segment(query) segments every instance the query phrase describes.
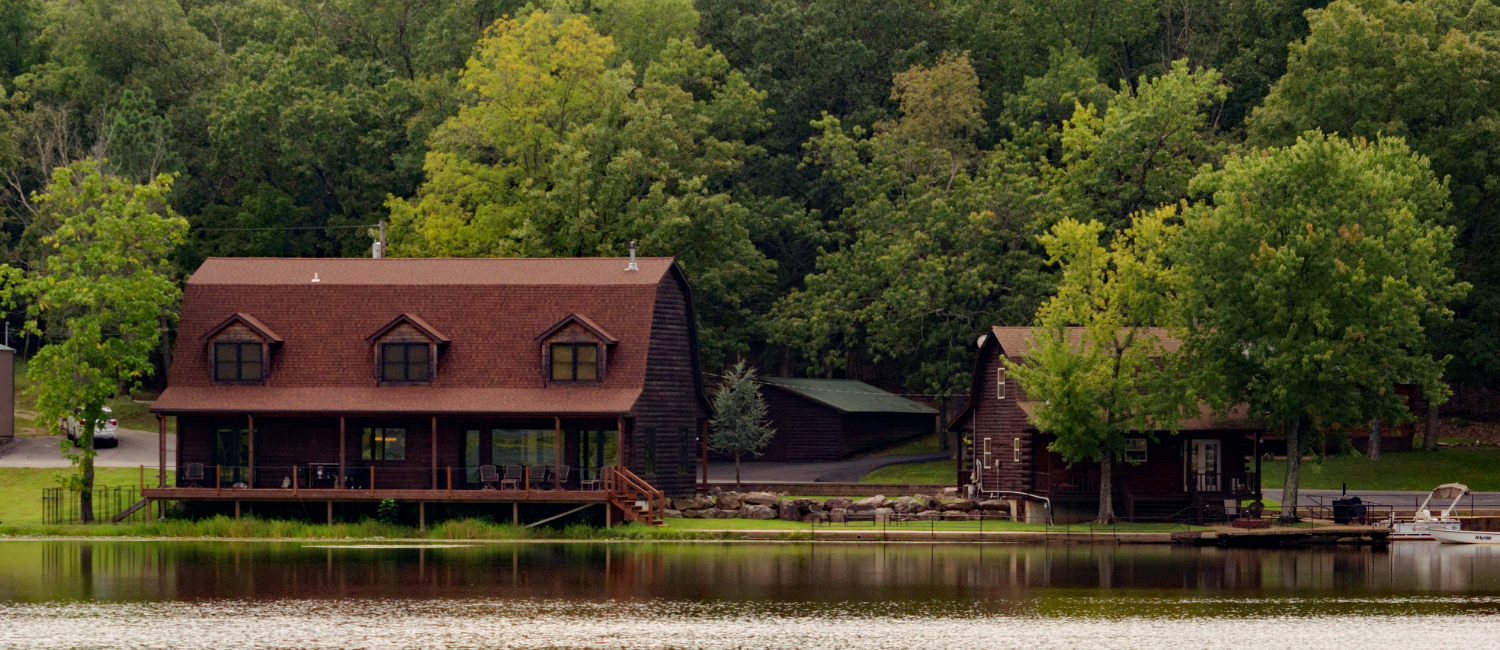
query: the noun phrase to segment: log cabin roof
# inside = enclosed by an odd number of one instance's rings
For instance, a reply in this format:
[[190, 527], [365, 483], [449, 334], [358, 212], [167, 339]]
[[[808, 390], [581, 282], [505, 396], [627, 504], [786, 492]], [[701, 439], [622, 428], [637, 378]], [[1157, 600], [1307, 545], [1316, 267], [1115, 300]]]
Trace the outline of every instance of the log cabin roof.
[[855, 380], [769, 377], [762, 377], [761, 381], [768, 385], [835, 409], [843, 413], [891, 413], [937, 415], [935, 409]]
[[[659, 286], [675, 280], [690, 297], [686, 280], [672, 258], [638, 258], [639, 270], [627, 271], [627, 258], [472, 259], [266, 258], [210, 258], [186, 281], [174, 357], [167, 388], [151, 409], [160, 413], [262, 412], [630, 414], [646, 385], [647, 354], [653, 337]], [[210, 377], [208, 347], [199, 337], [235, 314], [243, 314], [284, 340], [269, 359], [264, 385], [216, 385]], [[615, 339], [602, 382], [585, 385], [548, 385], [536, 335], [574, 315]], [[367, 339], [370, 333], [399, 322], [413, 322], [445, 339], [429, 386], [378, 386], [374, 376], [373, 346]], [[694, 353], [673, 363], [689, 364], [697, 376], [696, 342], [689, 296], [686, 327]], [[706, 405], [699, 383], [697, 401]]]
[[[1000, 346], [1006, 356], [1014, 358], [1028, 358], [1033, 347], [1033, 341], [1040, 328], [1025, 326], [1016, 327], [1008, 326], [997, 326], [992, 328], [991, 335]], [[1146, 328], [1148, 333], [1158, 338], [1167, 352], [1174, 352], [1180, 348], [1181, 341], [1170, 335], [1170, 330], [1163, 328]], [[1070, 327], [1068, 329], [1075, 345], [1082, 339], [1084, 327]]]
[[[1202, 431], [1252, 431], [1262, 429], [1248, 419], [1248, 409], [1245, 404], [1235, 405], [1224, 418], [1216, 417], [1211, 408], [1206, 404], [1200, 404], [1198, 416], [1184, 419], [1177, 424], [1179, 432]], [[1017, 404], [1033, 423], [1038, 402], [1034, 400], [1017, 401]], [[1035, 429], [1034, 425], [1029, 428]]]

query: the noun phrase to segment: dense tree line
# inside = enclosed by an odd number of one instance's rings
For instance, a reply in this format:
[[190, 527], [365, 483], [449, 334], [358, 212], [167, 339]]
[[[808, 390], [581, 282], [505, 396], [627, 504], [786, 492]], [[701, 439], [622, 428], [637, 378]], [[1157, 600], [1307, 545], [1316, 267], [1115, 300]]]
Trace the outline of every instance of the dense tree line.
[[1030, 324], [1062, 278], [1039, 237], [1061, 222], [1096, 223], [1101, 246], [1161, 206], [1207, 201], [1228, 182], [1204, 180], [1247, 152], [1290, 146], [1311, 130], [1357, 138], [1400, 137], [1447, 184], [1446, 207], [1431, 214], [1457, 232], [1451, 264], [1472, 290], [1452, 304], [1456, 316], [1423, 330], [1426, 343], [1458, 382], [1493, 386], [1500, 376], [1500, 151], [1500, 12], [1490, 0], [1119, 0], [443, 0], [0, 0], [0, 160], [5, 262], [19, 269], [41, 269], [60, 218], [38, 201], [55, 169], [91, 159], [108, 176], [144, 185], [168, 173], [171, 209], [191, 225], [172, 262], [179, 278], [210, 255], [368, 256], [370, 224], [387, 220], [394, 255], [608, 255], [638, 239], [644, 254], [678, 256], [696, 286], [707, 368], [723, 368], [743, 357], [770, 372], [857, 377], [916, 392], [962, 391], [975, 338], [993, 324]]

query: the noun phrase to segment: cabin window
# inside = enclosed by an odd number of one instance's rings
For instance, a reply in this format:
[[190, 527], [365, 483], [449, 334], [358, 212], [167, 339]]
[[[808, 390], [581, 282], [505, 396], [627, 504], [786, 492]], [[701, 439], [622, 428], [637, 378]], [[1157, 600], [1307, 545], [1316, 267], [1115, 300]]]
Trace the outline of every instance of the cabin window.
[[1006, 398], [1006, 368], [1000, 366], [997, 370], [996, 394], [998, 399], [1002, 400]]
[[690, 430], [685, 427], [679, 427], [677, 434], [677, 473], [680, 475], [687, 475], [692, 473], [692, 450], [693, 436]]
[[424, 382], [430, 380], [429, 343], [387, 343], [381, 345], [382, 355], [382, 365], [381, 380], [387, 382]]
[[262, 345], [258, 342], [219, 342], [214, 345], [215, 361], [214, 365], [215, 379], [219, 381], [260, 381], [262, 377]]
[[540, 466], [557, 464], [556, 431], [552, 429], [492, 429], [491, 434], [491, 455], [494, 465], [500, 468], [512, 465], [531, 466]]
[[1123, 458], [1126, 462], [1135, 463], [1143, 463], [1147, 461], [1147, 447], [1148, 441], [1142, 438], [1140, 439], [1127, 439]]
[[983, 441], [982, 464], [982, 468], [987, 469], [991, 468], [992, 459], [991, 454], [991, 439], [985, 438]]
[[1022, 439], [1018, 437], [1013, 439], [1013, 462], [1020, 463], [1022, 460]]
[[379, 461], [406, 460], [406, 432], [404, 428], [387, 428], [363, 428], [362, 455], [362, 460]]
[[598, 346], [593, 343], [555, 343], [550, 346], [551, 356], [551, 379], [555, 381], [596, 381], [598, 377]]
[[481, 430], [471, 429], [465, 432], [463, 452], [465, 463], [465, 474], [466, 482], [470, 484], [476, 484], [480, 482], [479, 467], [482, 463], [481, 452]]

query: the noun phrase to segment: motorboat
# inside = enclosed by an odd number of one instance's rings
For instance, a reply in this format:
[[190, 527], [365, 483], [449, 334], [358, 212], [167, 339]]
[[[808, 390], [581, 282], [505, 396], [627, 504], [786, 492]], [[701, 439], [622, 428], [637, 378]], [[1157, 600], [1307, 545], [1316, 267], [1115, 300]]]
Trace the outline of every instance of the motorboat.
[[[1392, 529], [1388, 539], [1392, 541], [1437, 541], [1436, 533], [1441, 532], [1461, 533], [1461, 521], [1451, 516], [1453, 511], [1462, 497], [1468, 493], [1467, 486], [1457, 483], [1447, 483], [1439, 486], [1432, 490], [1410, 519], [1398, 519], [1392, 514], [1391, 518], [1381, 524]], [[1437, 517], [1428, 508], [1434, 499], [1452, 499], [1451, 503]]]
[[1500, 532], [1486, 531], [1465, 531], [1433, 530], [1428, 533], [1438, 541], [1444, 544], [1489, 544], [1500, 545]]

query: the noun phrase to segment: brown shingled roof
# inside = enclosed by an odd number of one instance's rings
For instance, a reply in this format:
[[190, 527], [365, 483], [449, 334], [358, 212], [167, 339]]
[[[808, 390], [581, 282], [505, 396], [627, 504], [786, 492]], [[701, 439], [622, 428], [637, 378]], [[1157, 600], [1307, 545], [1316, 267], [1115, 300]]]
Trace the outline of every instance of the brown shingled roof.
[[[1000, 345], [1005, 355], [1014, 358], [1028, 358], [1031, 351], [1033, 338], [1040, 328], [1026, 326], [1016, 327], [1005, 327], [997, 326], [992, 328], [992, 334]], [[1181, 346], [1181, 341], [1171, 336], [1167, 328], [1148, 328], [1148, 332], [1157, 337], [1168, 352], [1176, 351]], [[1082, 338], [1083, 327], [1070, 327], [1069, 330], [1075, 343]]]
[[[1178, 430], [1183, 432], [1221, 430], [1241, 430], [1250, 431], [1262, 428], [1249, 420], [1247, 406], [1243, 404], [1238, 405], [1231, 409], [1226, 418], [1216, 418], [1208, 404], [1199, 404], [1199, 416], [1182, 420], [1178, 424]], [[1034, 421], [1037, 400], [1018, 401], [1017, 404], [1027, 416], [1029, 420]]]
[[[151, 409], [163, 413], [257, 412], [630, 414], [643, 389], [659, 288], [685, 280], [670, 258], [639, 258], [637, 271], [627, 271], [625, 258], [457, 259], [396, 259], [210, 258], [185, 284], [176, 351], [166, 390]], [[533, 337], [573, 315], [614, 339], [603, 381], [597, 386], [546, 386], [540, 350]], [[284, 339], [269, 359], [271, 371], [264, 386], [217, 386], [210, 380], [208, 347], [200, 337], [237, 313]], [[366, 336], [404, 316], [449, 340], [437, 358], [437, 372], [429, 386], [375, 386], [373, 349]]]
[[187, 285], [295, 285], [312, 283], [314, 276], [323, 285], [644, 285], [657, 283], [671, 266], [673, 258], [638, 258], [639, 271], [626, 271], [627, 258], [209, 258], [187, 280]]

